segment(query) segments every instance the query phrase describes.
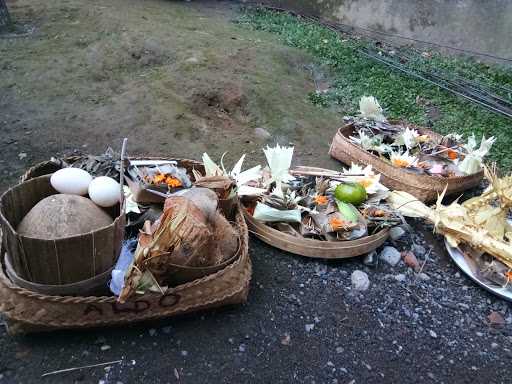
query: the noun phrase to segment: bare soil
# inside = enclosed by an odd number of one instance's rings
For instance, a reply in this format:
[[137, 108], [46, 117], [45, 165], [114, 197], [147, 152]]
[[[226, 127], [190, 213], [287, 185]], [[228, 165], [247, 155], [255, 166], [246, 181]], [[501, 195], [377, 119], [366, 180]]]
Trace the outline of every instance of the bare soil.
[[26, 0], [9, 1], [11, 12], [18, 22], [29, 26], [30, 33], [24, 37], [0, 37], [0, 129], [2, 133], [0, 145], [3, 178], [0, 182], [2, 189], [13, 182], [26, 166], [55, 154], [77, 150], [100, 153], [108, 146], [118, 147], [122, 137], [128, 137], [130, 153], [149, 153], [198, 158], [204, 150], [216, 157], [228, 150], [228, 161], [246, 152], [256, 161], [264, 144], [253, 131], [262, 127], [272, 135], [268, 142], [293, 143], [297, 145], [299, 162], [314, 159], [313, 153], [322, 155], [324, 163], [330, 164], [327, 154], [330, 137], [340, 120], [339, 114], [316, 107], [307, 102], [307, 94], [315, 89], [311, 69], [319, 67], [310, 57], [296, 50], [284, 47], [272, 39], [242, 29], [230, 22], [235, 14], [232, 5], [216, 2], [134, 1], [90, 2], [86, 5], [78, 1], [37, 2]]

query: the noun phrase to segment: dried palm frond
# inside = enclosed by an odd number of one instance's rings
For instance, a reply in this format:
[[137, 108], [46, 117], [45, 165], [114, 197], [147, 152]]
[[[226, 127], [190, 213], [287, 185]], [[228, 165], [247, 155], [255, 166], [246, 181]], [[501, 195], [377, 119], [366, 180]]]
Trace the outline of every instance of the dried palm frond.
[[478, 250], [489, 254], [510, 268], [512, 268], [512, 245], [505, 235], [508, 227], [506, 223], [506, 213], [510, 205], [508, 205], [512, 197], [510, 184], [503, 179], [498, 179], [491, 170], [485, 170], [492, 184], [492, 190], [488, 193], [494, 193], [500, 205], [491, 207], [487, 202], [488, 198], [484, 197], [485, 204], [477, 204], [478, 200], [473, 199], [467, 206], [456, 201], [447, 206], [441, 204], [444, 193], [440, 195], [436, 204], [432, 209], [428, 207], [406, 192], [392, 192], [388, 198], [392, 207], [396, 209], [405, 216], [423, 218], [434, 224], [435, 231], [445, 236], [452, 247], [457, 246], [461, 243], [465, 243]]

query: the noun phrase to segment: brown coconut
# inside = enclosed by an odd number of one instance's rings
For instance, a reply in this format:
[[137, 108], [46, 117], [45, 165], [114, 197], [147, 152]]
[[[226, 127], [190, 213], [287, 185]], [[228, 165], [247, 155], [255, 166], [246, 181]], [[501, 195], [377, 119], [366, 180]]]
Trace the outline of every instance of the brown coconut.
[[214, 252], [213, 265], [220, 264], [234, 256], [238, 249], [239, 245], [239, 235], [237, 232], [224, 216], [217, 212], [213, 224], [213, 231], [212, 246], [215, 250]]
[[81, 196], [65, 194], [55, 194], [47, 197], [37, 203], [27, 214], [22, 220], [17, 229], [18, 234], [27, 237], [49, 240], [64, 238], [83, 234], [98, 230], [112, 224], [113, 220], [106, 212], [96, 205], [89, 199]]

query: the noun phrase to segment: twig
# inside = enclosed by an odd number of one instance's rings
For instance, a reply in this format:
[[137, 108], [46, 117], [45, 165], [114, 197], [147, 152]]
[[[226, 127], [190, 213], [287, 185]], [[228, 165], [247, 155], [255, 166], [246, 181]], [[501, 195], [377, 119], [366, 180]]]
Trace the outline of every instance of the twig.
[[45, 377], [62, 373], [71, 372], [77, 370], [85, 369], [103, 366], [109, 365], [118, 364], [122, 362], [122, 360], [115, 360], [117, 361], [113, 361], [102, 363], [101, 363], [90, 365], [75, 367], [49, 372], [42, 374], [41, 377]]
[[432, 251], [432, 247], [431, 249], [430, 247], [425, 257], [425, 259], [418, 273], [419, 274], [421, 274], [424, 268], [424, 267], [428, 260], [431, 252]]

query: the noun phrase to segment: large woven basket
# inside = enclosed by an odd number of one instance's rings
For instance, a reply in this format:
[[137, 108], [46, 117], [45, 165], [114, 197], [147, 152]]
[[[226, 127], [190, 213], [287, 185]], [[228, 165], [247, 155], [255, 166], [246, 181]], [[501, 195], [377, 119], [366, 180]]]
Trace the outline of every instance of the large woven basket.
[[[348, 124], [338, 130], [332, 141], [329, 152], [332, 157], [348, 165], [352, 163], [366, 165], [371, 164], [376, 172], [381, 174], [381, 181], [384, 185], [393, 190], [405, 191], [413, 195], [422, 201], [427, 202], [435, 201], [440, 193], [447, 187], [446, 196], [463, 192], [474, 187], [478, 186], [483, 178], [483, 170], [477, 173], [467, 176], [447, 178], [415, 174], [405, 170], [396, 167], [351, 142], [348, 138], [354, 134], [355, 128], [352, 124]], [[414, 126], [420, 133], [439, 138], [442, 136], [425, 128]]]
[[[243, 207], [244, 216], [250, 232], [254, 234], [259, 239], [272, 246], [285, 251], [307, 257], [323, 259], [343, 259], [362, 255], [371, 252], [383, 244], [389, 236], [389, 229], [385, 228], [374, 234], [359, 239], [346, 241], [338, 241], [334, 242], [296, 237], [273, 228], [260, 221], [257, 220]], [[308, 167], [309, 170], [316, 171], [328, 171], [322, 168]]]
[[[169, 317], [193, 312], [210, 308], [243, 303], [247, 298], [252, 268], [248, 253], [248, 231], [243, 215], [241, 207], [237, 206], [234, 220], [240, 235], [240, 246], [237, 255], [229, 265], [217, 272], [195, 280], [166, 290], [164, 294], [158, 293], [150, 293], [134, 297], [123, 304], [119, 304], [114, 296], [54, 296], [37, 293], [17, 286], [6, 276], [4, 263], [5, 247], [0, 250], [0, 312], [4, 316], [9, 333], [13, 334], [68, 329], [100, 327], [111, 326]], [[201, 168], [201, 163], [188, 160], [178, 160], [182, 166]], [[40, 167], [34, 167], [23, 179], [29, 179], [31, 175], [39, 176]], [[47, 163], [43, 163], [44, 167], [51, 170]]]

